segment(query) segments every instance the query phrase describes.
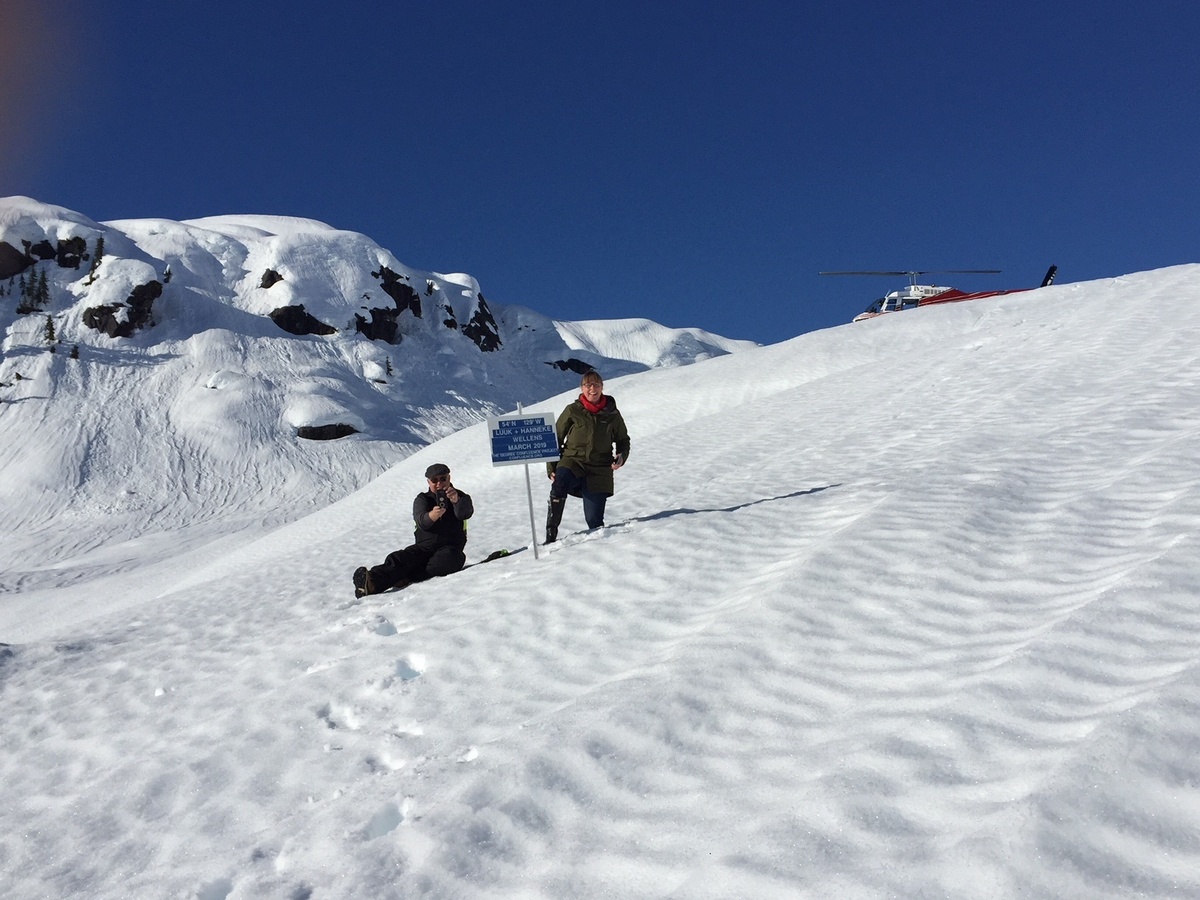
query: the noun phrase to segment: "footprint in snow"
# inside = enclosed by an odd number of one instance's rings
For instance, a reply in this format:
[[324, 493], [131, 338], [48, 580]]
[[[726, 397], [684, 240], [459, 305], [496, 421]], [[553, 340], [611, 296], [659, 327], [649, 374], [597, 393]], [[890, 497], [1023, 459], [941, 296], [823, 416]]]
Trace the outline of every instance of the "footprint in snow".
[[397, 660], [390, 674], [376, 683], [377, 689], [386, 689], [395, 685], [398, 680], [402, 685], [421, 676], [426, 666], [424, 655], [418, 654], [411, 654]]
[[353, 710], [349, 707], [343, 706], [335, 707], [330, 704], [326, 703], [316, 711], [317, 718], [322, 721], [329, 730], [337, 730], [344, 729], [352, 731], [360, 730], [362, 724]]
[[424, 727], [418, 722], [413, 720], [408, 722], [395, 724], [390, 730], [391, 734], [399, 738], [423, 736], [425, 732]]
[[231, 879], [227, 878], [220, 878], [216, 880], [200, 886], [196, 893], [197, 900], [225, 900], [233, 890], [233, 883]]
[[413, 803], [412, 798], [405, 798], [400, 806], [393, 802], [389, 802], [380, 807], [366, 824], [362, 830], [361, 834], [364, 841], [371, 841], [389, 834], [402, 824], [407, 818], [411, 817]]
[[407, 682], [419, 677], [422, 673], [426, 666], [424, 655], [416, 654], [412, 654], [407, 657], [402, 658], [397, 661], [395, 665], [395, 677], [400, 679], [403, 682]]
[[327, 670], [336, 666], [341, 662], [341, 659], [336, 659], [332, 660], [326, 660], [310, 665], [305, 671], [306, 676]]
[[363, 761], [369, 770], [376, 774], [386, 774], [398, 771], [407, 765], [407, 759], [393, 752], [392, 748], [384, 747], [379, 754], [369, 755]]

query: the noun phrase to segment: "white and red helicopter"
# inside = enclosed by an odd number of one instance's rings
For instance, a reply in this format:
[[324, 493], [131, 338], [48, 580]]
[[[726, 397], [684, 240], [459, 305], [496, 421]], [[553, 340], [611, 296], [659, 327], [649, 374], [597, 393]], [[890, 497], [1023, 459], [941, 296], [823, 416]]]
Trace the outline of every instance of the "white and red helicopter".
[[[841, 271], [819, 272], [820, 275], [893, 276], [908, 276], [910, 282], [908, 287], [893, 291], [874, 301], [866, 310], [855, 317], [852, 321], [857, 322], [894, 312], [937, 304], [972, 300], [1027, 291], [1031, 288], [968, 292], [945, 286], [916, 284], [917, 276], [929, 274], [999, 274], [999, 270], [909, 270], [905, 271]], [[1040, 286], [1045, 287], [1051, 285], [1057, 273], [1057, 266], [1051, 264]]]

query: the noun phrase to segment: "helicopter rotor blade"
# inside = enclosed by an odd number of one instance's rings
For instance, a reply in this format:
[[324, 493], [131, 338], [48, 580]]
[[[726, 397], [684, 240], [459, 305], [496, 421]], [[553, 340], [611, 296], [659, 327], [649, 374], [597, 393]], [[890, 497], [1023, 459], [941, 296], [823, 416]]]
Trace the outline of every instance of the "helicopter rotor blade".
[[824, 276], [862, 275], [867, 276], [906, 276], [910, 277], [927, 274], [999, 274], [1001, 270], [989, 269], [960, 269], [956, 270], [902, 270], [880, 271], [822, 271], [817, 274]]
[[822, 271], [817, 274], [827, 276], [861, 275], [880, 276], [896, 276], [914, 274], [907, 271]]

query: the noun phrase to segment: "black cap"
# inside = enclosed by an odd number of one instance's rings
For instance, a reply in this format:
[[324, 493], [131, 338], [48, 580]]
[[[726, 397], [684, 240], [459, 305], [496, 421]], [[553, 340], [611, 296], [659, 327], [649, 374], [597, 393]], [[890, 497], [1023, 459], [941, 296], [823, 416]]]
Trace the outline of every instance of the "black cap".
[[449, 467], [441, 463], [437, 463], [428, 467], [425, 473], [425, 478], [430, 479], [439, 476], [449, 475], [450, 471]]

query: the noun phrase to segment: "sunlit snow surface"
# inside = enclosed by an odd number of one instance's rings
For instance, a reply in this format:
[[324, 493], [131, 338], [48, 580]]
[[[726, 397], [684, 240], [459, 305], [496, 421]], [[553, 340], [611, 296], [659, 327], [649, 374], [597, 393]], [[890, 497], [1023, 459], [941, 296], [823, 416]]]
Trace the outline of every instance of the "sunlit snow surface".
[[[603, 531], [584, 533], [578, 500], [567, 507], [565, 540], [534, 558], [522, 467], [491, 468], [485, 426], [471, 427], [420, 451], [340, 502], [290, 495], [284, 467], [239, 458], [176, 497], [112, 494], [0, 547], [0, 765], [0, 882], [11, 897], [100, 898], [876, 898], [1176, 898], [1200, 892], [1200, 270], [1189, 266], [878, 318], [682, 368], [610, 381], [634, 441]], [[408, 541], [410, 502], [435, 459], [475, 498], [468, 557], [507, 546], [514, 556], [398, 592], [353, 600], [349, 573]], [[286, 525], [237, 520], [237, 540], [220, 542], [222, 483], [253, 477], [268, 507], [311, 503], [312, 513]], [[160, 532], [123, 540], [124, 503], [164, 509]], [[81, 553], [29, 572], [24, 557], [42, 540]], [[119, 431], [100, 460], [158, 451]], [[39, 477], [54, 485], [91, 457], [82, 451]], [[163, 439], [202, 427], [193, 407]], [[546, 480], [534, 467], [536, 515], [542, 517]], [[556, 413], [569, 393], [535, 406]], [[13, 409], [0, 405], [5, 441]]]

